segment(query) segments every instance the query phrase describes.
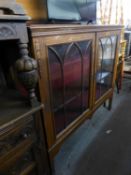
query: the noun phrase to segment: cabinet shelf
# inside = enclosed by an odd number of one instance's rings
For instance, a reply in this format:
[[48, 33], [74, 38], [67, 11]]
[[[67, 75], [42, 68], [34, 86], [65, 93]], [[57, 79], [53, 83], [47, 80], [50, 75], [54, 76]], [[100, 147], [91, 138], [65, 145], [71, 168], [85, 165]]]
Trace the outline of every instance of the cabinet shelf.
[[100, 84], [104, 83], [104, 79], [111, 75], [111, 72], [98, 72], [96, 76], [96, 82], [98, 83], [102, 83]]

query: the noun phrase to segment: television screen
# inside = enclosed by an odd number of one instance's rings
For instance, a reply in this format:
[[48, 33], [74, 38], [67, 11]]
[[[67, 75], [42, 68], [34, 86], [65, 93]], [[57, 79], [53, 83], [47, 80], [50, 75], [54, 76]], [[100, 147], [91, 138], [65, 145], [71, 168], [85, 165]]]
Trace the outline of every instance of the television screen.
[[96, 19], [96, 1], [98, 0], [49, 0], [47, 1], [48, 13], [48, 18], [54, 20], [63, 20], [80, 21], [87, 21], [87, 22], [91, 21], [95, 21]]

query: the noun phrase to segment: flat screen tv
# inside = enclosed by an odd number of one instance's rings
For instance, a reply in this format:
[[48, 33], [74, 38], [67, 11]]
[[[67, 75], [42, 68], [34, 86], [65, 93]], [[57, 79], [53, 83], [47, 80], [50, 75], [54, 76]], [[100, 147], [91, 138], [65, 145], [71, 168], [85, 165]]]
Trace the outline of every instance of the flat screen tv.
[[89, 23], [95, 23], [96, 19], [96, 1], [98, 0], [47, 0], [48, 15], [48, 19], [51, 21], [71, 22], [81, 22], [83, 21]]

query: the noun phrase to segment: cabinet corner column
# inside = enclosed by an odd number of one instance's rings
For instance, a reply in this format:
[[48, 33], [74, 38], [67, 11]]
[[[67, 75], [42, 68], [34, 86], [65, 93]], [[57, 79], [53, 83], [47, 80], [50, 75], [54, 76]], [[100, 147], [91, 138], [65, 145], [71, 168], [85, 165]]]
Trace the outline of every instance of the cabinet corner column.
[[34, 58], [29, 57], [28, 47], [27, 43], [23, 43], [19, 42], [18, 45], [19, 45], [20, 53], [20, 58], [15, 62], [15, 66], [17, 73], [18, 78], [28, 92], [29, 99], [30, 101], [30, 105], [33, 106], [37, 105], [38, 102], [36, 97], [35, 90], [36, 85], [38, 80], [38, 73], [37, 66], [38, 68], [36, 60], [32, 59]]

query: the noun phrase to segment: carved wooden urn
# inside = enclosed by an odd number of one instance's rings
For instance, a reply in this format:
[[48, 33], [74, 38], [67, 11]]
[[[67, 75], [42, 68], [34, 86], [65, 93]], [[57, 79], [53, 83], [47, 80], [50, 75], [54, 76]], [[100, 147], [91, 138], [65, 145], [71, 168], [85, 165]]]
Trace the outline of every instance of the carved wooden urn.
[[37, 64], [36, 60], [35, 60], [32, 58], [28, 56], [27, 44], [21, 44], [19, 45], [20, 49], [21, 57], [16, 61], [15, 65], [17, 72], [18, 77], [21, 82], [27, 90], [28, 90], [30, 99], [32, 104], [35, 104], [36, 97], [35, 96], [35, 87], [38, 79]]
[[17, 60], [14, 67], [15, 67], [19, 81], [21, 82], [28, 92], [31, 106], [36, 105], [37, 103], [37, 101], [35, 93], [35, 87], [38, 79], [37, 66], [37, 62], [33, 58], [29, 57], [28, 52], [28, 36], [27, 32], [26, 21], [30, 19], [28, 16], [26, 16], [25, 12], [22, 6], [14, 0], [0, 0], [0, 40], [16, 40], [18, 44], [19, 48], [20, 56]]

